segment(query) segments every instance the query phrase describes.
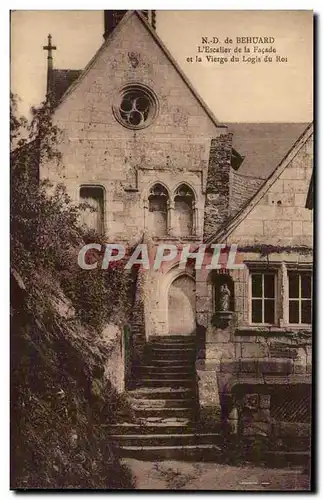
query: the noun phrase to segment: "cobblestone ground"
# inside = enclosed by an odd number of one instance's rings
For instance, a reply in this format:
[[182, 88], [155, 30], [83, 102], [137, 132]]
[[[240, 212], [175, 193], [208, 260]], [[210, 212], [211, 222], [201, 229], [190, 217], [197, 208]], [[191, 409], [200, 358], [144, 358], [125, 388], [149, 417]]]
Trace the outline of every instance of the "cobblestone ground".
[[304, 473], [303, 468], [275, 469], [247, 466], [238, 467], [212, 463], [171, 461], [151, 462], [140, 461], [133, 459], [124, 459], [124, 461], [131, 469], [135, 478], [136, 489], [145, 489], [162, 490], [166, 489], [183, 490], [262, 491], [308, 491], [310, 487], [310, 480], [308, 474]]

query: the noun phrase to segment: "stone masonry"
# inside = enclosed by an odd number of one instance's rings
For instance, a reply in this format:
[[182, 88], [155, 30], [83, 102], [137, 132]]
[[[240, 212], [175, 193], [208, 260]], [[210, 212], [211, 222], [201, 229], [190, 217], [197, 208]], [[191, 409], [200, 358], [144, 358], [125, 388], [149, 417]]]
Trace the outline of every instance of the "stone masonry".
[[[271, 438], [290, 435], [296, 429], [297, 435], [308, 435], [307, 411], [297, 403], [306, 399], [311, 382], [312, 355], [311, 324], [300, 319], [297, 325], [290, 322], [289, 302], [298, 300], [299, 311], [308, 306], [310, 298], [289, 295], [289, 276], [313, 272], [313, 211], [305, 206], [313, 169], [313, 132], [310, 126], [285, 155], [267, 180], [253, 179], [240, 175], [232, 167], [232, 137], [226, 126], [219, 124], [190, 84], [154, 31], [139, 13], [122, 14], [120, 23], [110, 35], [105, 32], [105, 41], [79, 77], [67, 90], [54, 110], [53, 121], [62, 131], [59, 147], [62, 154], [62, 166], [49, 162], [40, 166], [40, 179], [48, 178], [54, 185], [63, 182], [72, 200], [79, 203], [81, 189], [97, 187], [103, 191], [103, 230], [109, 242], [131, 245], [144, 241], [156, 250], [158, 243], [195, 246], [199, 243], [237, 245], [244, 268], [215, 271], [190, 267], [183, 270], [177, 264], [166, 266], [162, 272], [151, 270], [142, 274], [138, 280], [131, 325], [127, 325], [125, 347], [118, 349], [119, 388], [130, 388], [133, 374], [131, 364], [140, 372], [146, 345], [159, 339], [166, 345], [170, 329], [183, 336], [193, 333], [180, 330], [189, 316], [196, 320], [196, 332], [192, 337], [196, 343], [196, 398], [200, 426], [212, 429], [221, 426], [228, 436]], [[144, 127], [126, 127], [116, 117], [116, 103], [128, 85], [149, 88], [155, 104], [154, 119]], [[274, 296], [267, 297], [262, 284], [262, 297], [252, 297], [252, 274], [274, 276]], [[230, 290], [230, 311], [218, 311], [219, 285], [226, 282]], [[180, 228], [184, 225], [187, 206], [192, 217], [190, 233], [176, 234], [173, 230], [175, 209]], [[156, 183], [166, 202], [156, 215], [157, 207], [149, 204]], [[252, 323], [252, 306], [261, 302], [263, 320]], [[281, 401], [288, 400], [296, 416], [292, 423], [277, 396], [281, 392]], [[272, 320], [265, 321], [264, 310], [267, 299], [274, 302]], [[156, 217], [155, 229], [165, 223], [165, 233], [151, 233], [151, 217]], [[187, 189], [186, 195], [179, 195], [178, 190], [183, 184]], [[290, 389], [290, 396], [282, 395], [285, 387]]]

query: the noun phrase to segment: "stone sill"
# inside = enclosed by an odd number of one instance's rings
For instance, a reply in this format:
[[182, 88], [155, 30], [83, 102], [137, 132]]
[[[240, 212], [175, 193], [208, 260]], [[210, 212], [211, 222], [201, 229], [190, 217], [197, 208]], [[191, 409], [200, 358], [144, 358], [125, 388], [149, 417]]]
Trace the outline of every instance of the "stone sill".
[[[241, 385], [246, 386], [250, 386], [250, 392], [254, 391], [253, 386], [260, 385], [264, 386], [287, 385], [312, 384], [312, 374], [281, 374], [269, 375], [265, 374], [262, 376], [255, 376], [251, 374], [239, 374], [232, 374], [232, 378], [227, 381], [226, 388], [225, 392], [229, 392], [235, 387]], [[217, 374], [221, 381], [221, 376], [226, 378], [227, 374], [221, 372]]]
[[171, 241], [178, 242], [183, 241], [187, 242], [192, 241], [201, 241], [201, 237], [196, 235], [193, 235], [185, 237], [178, 237], [167, 235], [166, 235], [162, 237], [153, 237], [152, 240], [155, 241]]
[[280, 327], [276, 326], [262, 326], [249, 326], [237, 327], [235, 330], [235, 335], [244, 335], [242, 336], [251, 335], [258, 335], [256, 336], [264, 335], [264, 336], [269, 334], [276, 335], [283, 335], [287, 334], [300, 333], [305, 334], [309, 336], [312, 334], [312, 326], [308, 327], [301, 326], [297, 326], [299, 325], [293, 326]]

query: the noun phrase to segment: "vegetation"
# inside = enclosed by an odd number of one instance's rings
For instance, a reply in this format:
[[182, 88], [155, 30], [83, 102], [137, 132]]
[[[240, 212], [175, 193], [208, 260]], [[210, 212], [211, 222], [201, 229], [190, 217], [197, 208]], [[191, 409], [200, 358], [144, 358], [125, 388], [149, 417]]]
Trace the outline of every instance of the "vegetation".
[[31, 122], [17, 116], [16, 98], [12, 95], [11, 106], [11, 353], [11, 488], [132, 488], [132, 480], [128, 471], [119, 461], [109, 441], [108, 425], [128, 415], [130, 411], [124, 398], [117, 393], [105, 376], [105, 367], [114, 347], [113, 341], [107, 343], [101, 336], [102, 328], [111, 321], [113, 311], [117, 308], [119, 321], [126, 321], [128, 311], [126, 305], [131, 306], [132, 288], [135, 278], [132, 274], [126, 275], [120, 267], [104, 271], [84, 271], [77, 266], [77, 253], [89, 237], [79, 225], [79, 212], [82, 207], [73, 205], [63, 186], [58, 186], [48, 195], [49, 183], [38, 183], [38, 162], [46, 159], [60, 163], [61, 159], [56, 147], [60, 132], [51, 122], [51, 109], [47, 103], [32, 111]]

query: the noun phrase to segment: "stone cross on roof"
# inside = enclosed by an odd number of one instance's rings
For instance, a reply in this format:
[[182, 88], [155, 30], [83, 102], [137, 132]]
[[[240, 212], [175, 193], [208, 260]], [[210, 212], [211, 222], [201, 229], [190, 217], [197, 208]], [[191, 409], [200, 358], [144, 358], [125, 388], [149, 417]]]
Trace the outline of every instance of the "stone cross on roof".
[[43, 50], [47, 50], [48, 51], [47, 62], [47, 99], [50, 99], [50, 95], [52, 91], [52, 84], [53, 64], [52, 50], [57, 50], [56, 46], [52, 45], [52, 38], [51, 34], [48, 34], [48, 44], [45, 46], [43, 46]]
[[51, 34], [48, 34], [48, 45], [44, 46], [43, 45], [43, 50], [47, 50], [48, 52], [48, 59], [52, 59], [52, 51], [57, 49], [55, 45], [54, 47], [51, 42], [52, 38]]

